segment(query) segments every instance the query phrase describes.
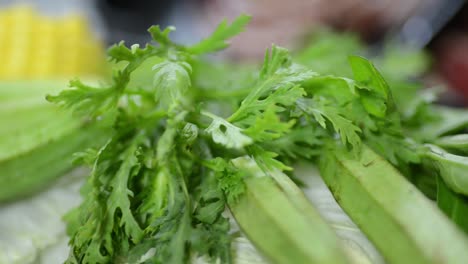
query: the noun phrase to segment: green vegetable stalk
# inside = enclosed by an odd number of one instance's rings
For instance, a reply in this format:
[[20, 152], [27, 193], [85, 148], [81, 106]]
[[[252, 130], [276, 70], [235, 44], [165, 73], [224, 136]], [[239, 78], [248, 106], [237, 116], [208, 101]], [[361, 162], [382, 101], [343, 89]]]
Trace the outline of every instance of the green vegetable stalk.
[[2, 123], [0, 130], [0, 202], [26, 196], [40, 190], [72, 168], [72, 154], [84, 148], [99, 144], [100, 130], [83, 122], [78, 118], [72, 117], [69, 112], [65, 112], [47, 102], [44, 98], [46, 93], [60, 90], [64, 85], [64, 81], [12, 81], [0, 83], [0, 119]]
[[251, 175], [245, 177], [245, 193], [237, 200], [228, 204], [236, 220], [252, 242], [272, 260], [278, 263], [348, 263], [338, 246], [337, 239], [330, 228], [306, 199], [301, 190], [290, 180], [288, 176], [279, 171], [274, 172], [274, 178], [263, 174], [252, 160], [240, 158], [233, 163], [242, 171]]
[[[343, 208], [376, 245], [389, 263], [462, 263], [467, 257], [468, 240], [466, 236], [457, 230], [455, 226], [421, 193], [391, 166], [388, 162], [365, 146], [358, 160], [342, 149], [330, 149], [323, 159], [321, 165], [322, 176], [339, 203]], [[437, 227], [437, 232], [434, 232], [433, 227]]]

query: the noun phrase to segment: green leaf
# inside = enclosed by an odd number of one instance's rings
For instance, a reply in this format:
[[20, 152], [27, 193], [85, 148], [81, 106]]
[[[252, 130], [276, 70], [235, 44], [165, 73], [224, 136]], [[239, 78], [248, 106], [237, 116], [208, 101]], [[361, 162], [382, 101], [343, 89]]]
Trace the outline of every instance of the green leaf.
[[356, 90], [356, 83], [354, 80], [342, 77], [328, 75], [324, 76], [318, 76], [307, 80], [302, 83], [302, 86], [308, 95], [319, 96], [325, 97], [329, 100], [336, 102], [338, 105], [343, 106], [359, 98], [359, 94]]
[[267, 174], [271, 174], [271, 172], [276, 170], [279, 171], [289, 171], [294, 170], [290, 167], [286, 165], [277, 159], [275, 158], [279, 156], [277, 153], [265, 150], [260, 147], [256, 146], [251, 146], [248, 151], [251, 156], [253, 157], [256, 163], [263, 172]]
[[214, 31], [210, 36], [202, 40], [198, 43], [194, 45], [187, 47], [187, 51], [193, 54], [201, 54], [213, 52], [224, 49], [224, 48], [228, 47], [228, 43], [226, 41], [230, 38], [237, 35], [244, 30], [245, 26], [250, 22], [251, 17], [246, 15], [239, 15], [229, 26], [227, 20], [223, 20]]
[[353, 71], [354, 78], [358, 83], [358, 87], [364, 89], [361, 93], [361, 100], [366, 110], [374, 116], [382, 118], [386, 116], [387, 107], [393, 107], [388, 105], [388, 101], [390, 94], [388, 85], [374, 66], [367, 60], [361, 57], [355, 56], [349, 56], [349, 62]]
[[269, 107], [263, 114], [258, 116], [253, 123], [253, 125], [244, 130], [244, 133], [249, 136], [255, 141], [262, 142], [268, 141], [279, 138], [285, 134], [289, 133], [292, 126], [294, 125], [295, 121], [294, 119], [289, 120], [287, 123], [280, 120], [273, 107]]
[[284, 108], [295, 104], [296, 100], [306, 95], [305, 92], [298, 84], [304, 81], [317, 76], [318, 74], [305, 68], [292, 64], [287, 50], [273, 45], [271, 52], [267, 51], [258, 81], [253, 89], [242, 101], [240, 106], [227, 120], [233, 123], [242, 120], [251, 116], [256, 116], [261, 112], [266, 111], [267, 108], [273, 105], [277, 106], [278, 111], [282, 111]]
[[371, 90], [372, 92], [385, 99], [387, 99], [389, 95], [389, 88], [387, 84], [382, 76], [371, 62], [366, 59], [362, 57], [356, 56], [349, 56], [349, 62], [353, 71], [354, 79], [365, 89]]
[[155, 90], [155, 95], [156, 101], [159, 101], [162, 106], [166, 108], [174, 102], [182, 102], [186, 101], [184, 98], [189, 89], [191, 85], [190, 75], [192, 70], [190, 65], [185, 62], [178, 62], [164, 61], [153, 66], [152, 70], [155, 72], [154, 76], [153, 83]]
[[222, 194], [221, 189], [213, 188], [208, 188], [204, 187], [204, 192], [201, 198], [200, 208], [197, 208], [196, 215], [195, 217], [202, 222], [208, 224], [213, 224], [221, 214], [224, 210], [225, 206], [223, 192]]
[[110, 47], [107, 52], [111, 59], [115, 61], [115, 62], [126, 61], [132, 61], [136, 56], [132, 50], [128, 49], [125, 45], [125, 41], [121, 41], [117, 44], [115, 44]]
[[[433, 104], [437, 99], [437, 96], [439, 92], [437, 89], [425, 89], [422, 91], [411, 91], [415, 89], [409, 85], [405, 85], [402, 90], [407, 90], [407, 94], [401, 96], [405, 92], [393, 93], [395, 99], [395, 103], [398, 105], [398, 109], [401, 114], [402, 123], [407, 126], [416, 127], [420, 127], [420, 126], [440, 119], [440, 114], [434, 109]], [[419, 135], [415, 134], [414, 137], [419, 137]], [[402, 98], [397, 98], [396, 96], [400, 96]], [[417, 88], [421, 88], [418, 84]]]
[[263, 64], [260, 73], [259, 80], [263, 80], [273, 76], [276, 72], [283, 68], [287, 68], [292, 65], [291, 58], [287, 49], [283, 48], [273, 45], [270, 52], [268, 49], [265, 53]]
[[246, 146], [254, 142], [250, 137], [246, 136], [241, 128], [235, 126], [229, 122], [222, 118], [207, 112], [202, 113], [202, 114], [212, 119], [212, 121], [208, 128], [206, 128], [206, 132], [211, 135], [213, 141], [224, 146], [228, 148], [241, 149]]
[[159, 25], [154, 25], [149, 28], [148, 31], [151, 35], [152, 39], [154, 40], [161, 45], [161, 46], [166, 48], [168, 46], [173, 45], [173, 42], [169, 39], [169, 34], [177, 29], [173, 26], [170, 26], [166, 27], [162, 32]]
[[294, 159], [299, 159], [300, 157], [310, 159], [315, 156], [319, 156], [321, 152], [321, 148], [323, 144], [323, 138], [327, 136], [325, 132], [321, 129], [314, 126], [300, 126], [292, 128], [290, 132], [284, 135], [279, 138], [263, 143], [264, 148], [271, 151], [274, 151], [282, 156], [288, 157]]
[[245, 186], [243, 180], [244, 174], [234, 165], [237, 159], [233, 160], [225, 160], [219, 157], [214, 159], [204, 161], [204, 165], [214, 171], [217, 178], [219, 186], [223, 191], [226, 197], [227, 203], [235, 203], [238, 199], [245, 191]]
[[359, 135], [361, 131], [352, 121], [347, 119], [340, 113], [340, 109], [330, 105], [326, 99], [314, 97], [313, 99], [303, 99], [298, 102], [298, 107], [303, 111], [308, 114], [313, 116], [316, 121], [324, 128], [328, 128], [327, 127], [326, 119], [332, 124], [333, 128], [340, 136], [342, 143], [345, 144], [349, 143], [353, 149], [359, 149], [361, 142]]
[[115, 110], [120, 95], [118, 90], [113, 87], [105, 88], [95, 88], [84, 84], [78, 80], [71, 80], [70, 85], [73, 89], [62, 90], [59, 95], [55, 96], [48, 95], [46, 99], [51, 102], [72, 110], [79, 115], [95, 117], [108, 113]]
[[[109, 261], [115, 252], [119, 250], [120, 246], [130, 243], [136, 243], [142, 238], [143, 233], [132, 212], [130, 199], [133, 194], [128, 188], [129, 181], [135, 176], [139, 169], [140, 165], [136, 155], [137, 148], [141, 138], [136, 138], [128, 148], [122, 151], [122, 154], [118, 154], [118, 158], [113, 160], [115, 153], [113, 142], [108, 142], [99, 152], [95, 163], [90, 181], [91, 186], [86, 194], [85, 201], [79, 208], [81, 225], [71, 237], [72, 249], [72, 256], [80, 263], [97, 263]], [[98, 192], [103, 189], [108, 190], [105, 194]], [[119, 228], [122, 228], [122, 233], [118, 232]], [[108, 162], [114, 160], [114, 164]], [[118, 238], [117, 242], [114, 238]]]
[[247, 99], [242, 102], [241, 106], [228, 120], [232, 122], [238, 122], [245, 125], [253, 125], [252, 121], [251, 119], [246, 121], [244, 120], [252, 117], [256, 117], [269, 109], [275, 112], [281, 112], [285, 110], [296, 103], [297, 99], [302, 98], [305, 94], [304, 90], [300, 87], [291, 83], [287, 83], [283, 85], [278, 87], [269, 95], [263, 99], [257, 99], [247, 102]]

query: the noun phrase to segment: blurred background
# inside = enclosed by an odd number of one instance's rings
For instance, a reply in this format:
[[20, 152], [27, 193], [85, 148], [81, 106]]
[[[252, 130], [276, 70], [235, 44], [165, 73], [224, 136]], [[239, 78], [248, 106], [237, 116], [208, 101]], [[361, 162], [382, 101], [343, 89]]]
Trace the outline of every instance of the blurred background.
[[[283, 1], [279, 0], [160, 0], [68, 0], [64, 1], [42, 0], [0, 0], [0, 55], [4, 62], [0, 69], [0, 79], [27, 78], [55, 75], [67, 77], [73, 75], [100, 74], [103, 70], [101, 61], [106, 46], [124, 39], [129, 44], [138, 43], [143, 44], [150, 40], [146, 30], [150, 25], [159, 24], [163, 26], [175, 25], [178, 29], [172, 37], [182, 43], [194, 42], [210, 32], [222, 18], [232, 19], [241, 13], [251, 14], [253, 18], [248, 30], [234, 39], [227, 55], [236, 60], [256, 60], [262, 57], [263, 51], [273, 43], [294, 49], [299, 49], [308, 35], [318, 28], [328, 27], [335, 30], [356, 32], [369, 46], [369, 51], [378, 53], [384, 41], [402, 43], [415, 49], [427, 49], [432, 59], [432, 67], [425, 79], [431, 86], [443, 84], [451, 89], [442, 98], [443, 103], [460, 106], [468, 104], [468, 9], [463, 0], [296, 0]], [[23, 66], [32, 64], [37, 66]]]

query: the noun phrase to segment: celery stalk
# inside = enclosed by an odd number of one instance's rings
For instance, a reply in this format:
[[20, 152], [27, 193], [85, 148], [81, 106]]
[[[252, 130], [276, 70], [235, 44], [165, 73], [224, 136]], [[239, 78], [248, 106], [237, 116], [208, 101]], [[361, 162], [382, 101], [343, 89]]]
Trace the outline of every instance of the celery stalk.
[[73, 167], [71, 162], [73, 157], [72, 154], [78, 150], [94, 144], [99, 141], [99, 130], [95, 128], [82, 128], [84, 129], [72, 131], [46, 144], [39, 146], [28, 152], [0, 161], [0, 201], [9, 200], [30, 194], [43, 188], [48, 185], [54, 180]]
[[326, 158], [321, 159], [321, 173], [324, 180], [329, 187], [337, 201], [353, 220], [374, 243], [389, 263], [465, 263], [468, 258], [468, 240], [442, 212], [418, 190], [412, 185], [394, 168], [386, 161], [371, 150], [364, 146], [359, 159], [354, 158], [346, 150], [334, 149], [327, 153]]
[[287, 176], [279, 172], [272, 178], [254, 171], [250, 175], [245, 177], [246, 192], [235, 202], [229, 204], [232, 213], [240, 227], [259, 250], [265, 254], [269, 260], [275, 263], [344, 263], [348, 262], [335, 234], [301, 192]]
[[82, 121], [74, 117], [69, 113], [46, 101], [45, 94], [56, 91], [66, 86], [66, 82], [59, 80], [55, 81], [22, 81], [0, 82], [0, 201], [8, 200], [33, 193], [47, 185], [72, 167], [71, 160], [74, 152], [93, 145], [99, 141], [101, 131], [94, 127], [85, 127]]

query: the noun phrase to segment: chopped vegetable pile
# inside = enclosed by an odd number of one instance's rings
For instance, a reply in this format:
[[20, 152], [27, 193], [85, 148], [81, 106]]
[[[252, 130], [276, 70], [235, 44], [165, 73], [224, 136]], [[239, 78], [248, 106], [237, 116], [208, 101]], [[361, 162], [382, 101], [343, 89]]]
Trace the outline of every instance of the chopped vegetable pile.
[[[67, 263], [187, 263], [199, 256], [221, 264], [233, 262], [228, 210], [251, 242], [273, 263], [350, 263], [333, 230], [303, 195], [293, 169], [298, 161], [308, 161], [319, 166], [322, 177], [337, 201], [376, 246], [388, 263], [462, 263], [468, 259], [468, 177], [467, 136], [462, 132], [468, 125], [466, 111], [431, 105], [436, 96], [433, 90], [420, 90], [418, 84], [407, 81], [411, 75], [421, 73], [425, 60], [417, 54], [388, 51], [391, 58], [408, 57], [420, 63], [397, 65], [385, 57], [375, 60], [382, 68], [382, 74], [365, 58], [353, 55], [362, 51], [359, 43], [352, 38], [334, 39], [332, 44], [320, 41], [327, 36], [319, 34], [311, 46], [292, 56], [286, 49], [274, 45], [267, 51], [262, 65], [257, 72], [255, 66], [211, 61], [202, 56], [228, 47], [227, 40], [241, 32], [251, 18], [243, 15], [229, 24], [224, 20], [210, 36], [189, 47], [175, 43], [168, 37], [173, 27], [162, 30], [156, 25], [148, 30], [155, 42], [142, 48], [137, 45], [126, 47], [123, 42], [111, 47], [108, 53], [114, 64], [113, 78], [109, 83], [95, 88], [75, 79], [71, 83], [71, 88], [47, 99], [72, 110], [78, 115], [106, 129], [107, 142], [98, 148], [84, 150], [76, 155], [77, 162], [89, 165], [93, 169], [82, 191], [84, 202], [66, 216], [71, 249]], [[438, 209], [431, 200], [437, 200]]]

